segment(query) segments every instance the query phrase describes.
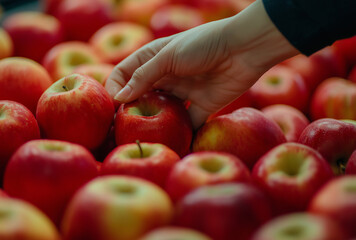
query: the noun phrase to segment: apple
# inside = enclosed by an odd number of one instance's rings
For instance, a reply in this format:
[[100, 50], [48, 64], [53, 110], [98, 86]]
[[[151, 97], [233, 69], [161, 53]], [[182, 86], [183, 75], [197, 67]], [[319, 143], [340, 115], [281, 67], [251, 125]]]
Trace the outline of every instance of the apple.
[[138, 99], [130, 103], [121, 104], [116, 114], [115, 121], [115, 137], [117, 145], [122, 145], [128, 143], [132, 143], [138, 140], [142, 142], [160, 143], [165, 145], [177, 153], [181, 158], [190, 152], [190, 148], [193, 133], [191, 120], [189, 114], [182, 101], [169, 93], [163, 92], [151, 91], [143, 95]]
[[2, 189], [0, 189], [0, 198], [2, 198], [9, 197], [7, 193]]
[[69, 41], [58, 44], [48, 51], [44, 57], [42, 64], [47, 70], [53, 79], [55, 81], [71, 74], [72, 74], [74, 69], [80, 65], [85, 64], [97, 64], [102, 62], [102, 57], [88, 43], [77, 41]]
[[295, 213], [289, 214], [275, 218], [271, 220], [262, 226], [253, 236], [251, 240], [284, 240], [288, 239], [301, 240], [345, 240], [345, 235], [341, 229], [333, 220], [326, 217], [308, 213]]
[[30, 140], [40, 138], [40, 131], [36, 120], [33, 114], [26, 107], [19, 103], [13, 101], [5, 100], [0, 100], [0, 182], [2, 182], [4, 170], [9, 160], [12, 155], [21, 145]]
[[57, 14], [58, 8], [60, 4], [63, 0], [40, 0], [40, 3], [41, 7], [45, 13], [56, 16]]
[[273, 209], [276, 214], [281, 214], [296, 211], [302, 211], [306, 209], [309, 202], [313, 195], [319, 190], [321, 186], [333, 177], [333, 173], [331, 168], [325, 159], [315, 150], [307, 146], [297, 143], [284, 143], [272, 149], [260, 158], [253, 168], [252, 173], [252, 180], [262, 189], [263, 189], [272, 201]]
[[35, 113], [38, 101], [43, 92], [52, 84], [52, 80], [47, 71], [38, 63], [32, 60], [26, 58], [18, 57], [12, 57], [0, 60], [0, 100], [10, 100], [18, 102], [22, 104], [28, 108], [32, 113]]
[[0, 26], [0, 59], [7, 58], [7, 57], [11, 57], [13, 54], [14, 49], [12, 40], [8, 33], [2, 28]]
[[215, 113], [209, 116], [208, 121], [215, 117], [226, 114], [231, 113], [236, 110], [243, 107], [253, 107], [253, 100], [251, 95], [250, 90], [245, 91], [243, 94], [232, 102], [221, 109]]
[[346, 176], [341, 176], [330, 181], [314, 196], [309, 206], [308, 211], [314, 214], [322, 215], [330, 218], [337, 222], [344, 232], [348, 234], [348, 239], [356, 236], [356, 231], [355, 227], [356, 219], [356, 177], [353, 175], [348, 175]]
[[64, 40], [64, 32], [61, 24], [54, 16], [39, 12], [24, 11], [22, 12], [14, 13], [4, 20], [3, 25], [4, 28], [8, 33], [10, 35], [14, 45], [14, 55], [29, 58], [38, 62], [40, 62], [48, 50]]
[[0, 219], [1, 223], [0, 234], [0, 239], [9, 240], [21, 239], [22, 240], [61, 240], [60, 236], [54, 225], [47, 216], [35, 207], [28, 203], [19, 199], [7, 198], [0, 197]]
[[43, 94], [39, 100], [36, 115], [36, 117], [44, 138], [63, 140], [80, 144], [91, 150], [96, 149], [105, 139], [110, 129], [114, 116], [115, 110], [111, 98], [103, 86], [95, 80], [85, 75], [73, 74], [59, 80], [50, 86]]
[[289, 105], [303, 112], [306, 112], [308, 104], [309, 96], [309, 91], [305, 81], [302, 76], [295, 71], [290, 68], [286, 67], [282, 65], [275, 65], [260, 77], [258, 81], [252, 86], [250, 90], [254, 104], [258, 108], [260, 109], [267, 106], [275, 104], [282, 104]]
[[121, 1], [113, 0], [109, 0], [111, 3], [112, 13], [115, 19], [120, 22], [125, 21], [132, 22], [149, 27], [150, 20], [155, 11], [164, 6], [170, 2], [170, 0], [152, 0], [148, 1], [144, 0], [119, 0]]
[[167, 227], [163, 227], [153, 230], [139, 239], [140, 240], [175, 240], [180, 239], [199, 240], [213, 240], [210, 238], [202, 233], [192, 229], [180, 227], [173, 226], [169, 226]]
[[345, 172], [347, 174], [356, 174], [356, 149], [351, 155], [348, 160], [346, 165]]
[[172, 35], [192, 28], [200, 25], [205, 22], [202, 16], [199, 11], [195, 8], [184, 5], [175, 5], [171, 4], [164, 7], [159, 8], [152, 16], [150, 22], [150, 28], [154, 34], [156, 38], [164, 37]]
[[143, 178], [153, 182], [162, 187], [164, 187], [167, 177], [172, 168], [181, 158], [172, 150], [163, 144], [153, 143], [141, 143], [132, 143], [121, 145], [114, 149], [105, 159], [100, 170], [102, 175], [111, 175], [115, 174], [120, 175], [130, 175]]
[[254, 2], [256, 1], [254, 0], [230, 0], [230, 4], [231, 4], [235, 14], [239, 13], [240, 12], [246, 8]]
[[310, 111], [312, 119], [314, 120], [322, 118], [349, 119], [356, 120], [356, 83], [350, 81], [343, 78], [333, 77], [325, 80], [318, 86], [313, 95], [310, 106]]
[[288, 142], [297, 142], [302, 131], [308, 126], [310, 122], [306, 116], [302, 112], [295, 108], [291, 106], [282, 104], [271, 105], [266, 107], [261, 110], [266, 116], [274, 121], [279, 125], [283, 132]]
[[345, 173], [345, 167], [349, 158], [352, 153], [356, 148], [356, 122], [352, 121], [345, 121], [333, 119], [320, 119], [313, 122], [306, 127], [301, 134], [298, 142], [311, 147], [318, 151], [331, 165], [335, 174], [339, 175]]
[[174, 165], [168, 176], [168, 177], [165, 189], [175, 203], [176, 202], [192, 190], [204, 185], [208, 185], [227, 182], [251, 182], [250, 171], [241, 160], [234, 155], [222, 152], [215, 152], [203, 151], [201, 152], [191, 153], [185, 157], [179, 162]]
[[4, 179], [4, 190], [11, 196], [25, 200], [36, 206], [49, 216], [54, 223], [59, 226], [64, 211], [70, 199], [76, 191], [78, 189], [87, 182], [94, 178], [98, 175], [96, 160], [89, 151], [82, 146], [64, 141], [42, 139], [40, 140], [32, 140], [24, 144], [14, 153], [9, 162], [6, 169]]
[[57, 14], [58, 19], [62, 24], [65, 30], [66, 36], [69, 40], [88, 41], [91, 36], [99, 29], [105, 25], [110, 23], [114, 21], [108, 1], [102, 0], [62, 0], [58, 7]]
[[115, 23], [108, 24], [96, 31], [89, 41], [92, 47], [103, 56], [104, 61], [108, 63], [117, 64], [132, 53], [137, 50], [144, 45], [154, 39], [153, 33], [146, 27], [135, 23], [125, 22], [113, 22]]
[[337, 52], [344, 58], [348, 67], [351, 67], [356, 64], [356, 36], [355, 36], [348, 38], [339, 40], [335, 42], [332, 46], [335, 50]]
[[356, 63], [351, 69], [350, 71], [347, 79], [351, 80], [352, 82], [356, 83]]
[[203, 232], [213, 239], [230, 240], [245, 240], [249, 239], [254, 231], [260, 226], [271, 218], [271, 213], [268, 201], [263, 193], [257, 188], [251, 185], [240, 183], [222, 183], [220, 184], [203, 186], [196, 189], [187, 194], [176, 206], [176, 216], [175, 221], [177, 225], [194, 229]]
[[81, 74], [90, 76], [96, 80], [104, 86], [107, 79], [113, 70], [115, 66], [113, 64], [99, 63], [97, 64], [84, 64], [80, 65], [73, 70], [73, 73]]
[[134, 177], [124, 176], [104, 176], [95, 179], [88, 183], [77, 192], [72, 199], [66, 211], [62, 226], [62, 234], [64, 239], [69, 240], [88, 239], [92, 240], [113, 239], [133, 240], [137, 239], [152, 229], [167, 225], [171, 220], [173, 213], [173, 206], [167, 194], [158, 186], [148, 181]]
[[222, 115], [212, 119], [204, 124], [198, 131], [193, 142], [193, 152], [206, 151], [220, 151], [233, 154], [239, 158], [251, 169], [257, 160], [266, 152], [277, 145], [278, 145], [287, 141], [280, 127], [272, 120], [268, 118], [260, 111], [256, 109], [245, 107], [247, 108], [240, 108], [229, 114]]

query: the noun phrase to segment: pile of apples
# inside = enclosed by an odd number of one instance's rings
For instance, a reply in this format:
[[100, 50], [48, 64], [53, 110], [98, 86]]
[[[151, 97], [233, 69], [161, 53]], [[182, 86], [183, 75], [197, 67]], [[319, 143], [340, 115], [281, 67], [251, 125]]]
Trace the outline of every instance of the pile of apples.
[[310, 56], [299, 55], [274, 66], [260, 78], [254, 86], [230, 104], [211, 116], [199, 129], [193, 129], [187, 109], [189, 104], [168, 93], [159, 91], [148, 92], [134, 102], [120, 105], [112, 100], [104, 87], [106, 80], [116, 64], [145, 44], [157, 38], [177, 33], [207, 22], [235, 15], [254, 1], [248, 0], [41, 0], [42, 12], [19, 12], [4, 19], [0, 31], [0, 185], [0, 239], [9, 240], [273, 240], [343, 240], [356, 238], [356, 158], [356, 37], [341, 40]]

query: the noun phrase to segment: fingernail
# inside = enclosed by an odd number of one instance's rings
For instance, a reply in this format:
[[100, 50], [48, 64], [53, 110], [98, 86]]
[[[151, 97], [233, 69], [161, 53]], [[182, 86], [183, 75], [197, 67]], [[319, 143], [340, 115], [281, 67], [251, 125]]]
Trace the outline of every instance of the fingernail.
[[128, 98], [132, 91], [131, 87], [126, 85], [123, 89], [122, 89], [115, 95], [114, 99], [120, 102], [122, 102], [126, 99]]

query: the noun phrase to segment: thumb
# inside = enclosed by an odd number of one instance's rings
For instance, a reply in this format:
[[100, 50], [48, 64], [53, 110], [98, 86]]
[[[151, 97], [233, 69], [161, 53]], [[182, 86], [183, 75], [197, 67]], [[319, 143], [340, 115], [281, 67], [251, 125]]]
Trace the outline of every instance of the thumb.
[[167, 63], [161, 53], [157, 55], [145, 63], [135, 70], [131, 78], [123, 88], [115, 95], [114, 99], [120, 102], [129, 102], [135, 100], [146, 92], [151, 89], [152, 85], [166, 75], [166, 71], [165, 71]]

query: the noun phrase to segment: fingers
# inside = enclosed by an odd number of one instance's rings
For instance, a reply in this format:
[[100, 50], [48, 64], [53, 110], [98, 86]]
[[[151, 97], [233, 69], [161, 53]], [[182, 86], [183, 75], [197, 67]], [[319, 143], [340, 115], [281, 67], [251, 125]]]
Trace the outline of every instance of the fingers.
[[207, 119], [207, 118], [213, 113], [208, 111], [193, 103], [192, 102], [188, 109], [188, 111], [191, 117], [192, 123], [194, 129], [197, 129], [204, 124]]
[[114, 97], [114, 99], [120, 102], [129, 102], [134, 100], [149, 90], [150, 90], [154, 83], [156, 82], [166, 75], [167, 63], [166, 59], [167, 59], [166, 55], [161, 52], [155, 56], [145, 63], [137, 68], [133, 73], [131, 78], [126, 84]]

